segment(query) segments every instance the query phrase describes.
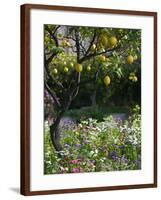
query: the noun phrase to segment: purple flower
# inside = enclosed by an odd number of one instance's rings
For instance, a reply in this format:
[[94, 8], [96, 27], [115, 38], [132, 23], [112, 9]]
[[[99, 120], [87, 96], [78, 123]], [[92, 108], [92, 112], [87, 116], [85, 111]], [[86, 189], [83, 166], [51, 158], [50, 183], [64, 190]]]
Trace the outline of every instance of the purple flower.
[[71, 160], [72, 165], [73, 164], [76, 164], [80, 161], [77, 159], [73, 160]]
[[118, 145], [114, 144], [112, 145], [116, 148], [122, 149], [126, 146], [122, 145]]
[[117, 147], [121, 149], [125, 148], [125, 146], [123, 145], [120, 146]]
[[124, 163], [128, 163], [128, 160], [125, 156], [124, 154], [121, 159]]
[[116, 119], [116, 121], [118, 124], [119, 126], [122, 122], [122, 119], [120, 117]]
[[70, 148], [70, 145], [66, 143], [64, 146], [67, 148]]
[[77, 173], [81, 171], [80, 170], [79, 168], [73, 168], [72, 171], [73, 173]]
[[119, 158], [116, 151], [111, 151], [113, 152], [109, 153], [109, 155], [113, 160], [117, 160]]
[[78, 148], [79, 148], [83, 145], [79, 144], [74, 145]]

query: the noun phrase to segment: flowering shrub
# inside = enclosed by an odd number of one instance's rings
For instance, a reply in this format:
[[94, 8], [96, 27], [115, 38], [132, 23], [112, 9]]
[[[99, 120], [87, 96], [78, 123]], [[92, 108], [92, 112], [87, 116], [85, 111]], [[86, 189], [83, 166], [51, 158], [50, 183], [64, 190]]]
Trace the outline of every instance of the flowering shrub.
[[105, 171], [124, 170], [136, 170], [141, 169], [141, 120], [140, 109], [137, 105], [133, 111], [133, 114], [126, 120], [124, 122], [120, 120], [114, 120], [112, 116], [107, 117], [103, 119], [103, 121], [99, 122], [95, 119], [90, 118], [81, 122], [71, 130], [72, 129], [65, 129], [62, 133], [61, 142], [64, 148], [61, 152], [61, 156], [60, 158], [55, 150], [54, 150], [50, 140], [49, 130], [47, 124], [45, 127], [45, 151], [44, 168], [45, 174], [64, 173], [70, 173], [93, 172]]

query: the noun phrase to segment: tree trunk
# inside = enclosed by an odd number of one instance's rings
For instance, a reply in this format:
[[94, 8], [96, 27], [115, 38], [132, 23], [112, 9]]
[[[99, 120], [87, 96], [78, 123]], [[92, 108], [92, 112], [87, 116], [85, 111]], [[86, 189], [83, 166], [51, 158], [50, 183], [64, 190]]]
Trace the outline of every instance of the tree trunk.
[[60, 137], [59, 124], [62, 117], [64, 113], [65, 112], [61, 112], [57, 117], [56, 119], [50, 127], [50, 134], [53, 146], [54, 146], [55, 150], [59, 152], [60, 151], [63, 149], [60, 143]]
[[60, 142], [61, 137], [60, 135], [59, 126], [61, 119], [66, 111], [67, 111], [71, 103], [71, 99], [69, 102], [68, 100], [63, 110], [60, 111], [56, 119], [52, 124], [50, 127], [50, 134], [52, 142], [53, 145], [55, 149], [58, 153], [59, 156], [61, 156], [59, 152], [63, 150], [63, 148]]
[[96, 106], [96, 91], [95, 89], [90, 97], [91, 101], [91, 106]]
[[[53, 145], [55, 149], [58, 153], [59, 156], [61, 156], [59, 152], [63, 150], [63, 146], [62, 148], [60, 141], [61, 138], [59, 128], [59, 124], [61, 120], [61, 119], [66, 111], [68, 110], [70, 105], [71, 105], [72, 100], [77, 96], [79, 88], [79, 85], [76, 86], [78, 87], [74, 87], [68, 94], [67, 99], [64, 106], [63, 107], [60, 111], [55, 121], [54, 121], [50, 127], [50, 134], [52, 142]], [[77, 85], [80, 81], [80, 74], [79, 72], [77, 79]]]

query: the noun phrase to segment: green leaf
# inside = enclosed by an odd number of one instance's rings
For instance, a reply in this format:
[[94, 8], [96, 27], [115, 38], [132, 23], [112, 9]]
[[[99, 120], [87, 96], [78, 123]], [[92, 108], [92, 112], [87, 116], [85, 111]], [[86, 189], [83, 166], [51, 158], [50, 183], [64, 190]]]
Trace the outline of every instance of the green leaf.
[[52, 52], [56, 54], [64, 52], [63, 48], [59, 47], [54, 47], [52, 50]]

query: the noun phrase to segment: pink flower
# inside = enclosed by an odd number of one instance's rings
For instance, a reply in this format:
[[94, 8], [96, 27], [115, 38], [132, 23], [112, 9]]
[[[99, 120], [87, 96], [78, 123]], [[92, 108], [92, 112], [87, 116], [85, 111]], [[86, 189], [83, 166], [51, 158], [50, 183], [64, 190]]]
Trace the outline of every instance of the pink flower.
[[73, 168], [72, 171], [74, 173], [78, 173], [80, 171], [79, 168]]
[[71, 160], [72, 165], [73, 164], [77, 164], [79, 160]]

